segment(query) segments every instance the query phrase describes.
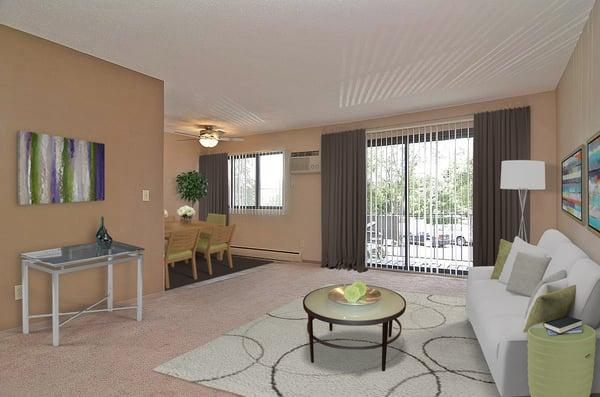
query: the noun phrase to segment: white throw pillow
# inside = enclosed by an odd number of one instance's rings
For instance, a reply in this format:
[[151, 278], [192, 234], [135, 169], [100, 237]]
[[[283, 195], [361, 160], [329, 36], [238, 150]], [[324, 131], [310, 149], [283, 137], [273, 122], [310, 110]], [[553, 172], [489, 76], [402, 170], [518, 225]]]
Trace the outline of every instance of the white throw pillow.
[[504, 284], [507, 284], [513, 269], [517, 254], [520, 252], [531, 255], [535, 256], [544, 257], [548, 257], [547, 252], [543, 249], [537, 246], [528, 243], [516, 236], [512, 245], [511, 250], [507, 258], [500, 276], [499, 281]]
[[564, 278], [557, 281], [552, 282], [544, 284], [539, 288], [537, 290], [531, 297], [525, 314], [525, 319], [529, 318], [529, 314], [533, 307], [535, 302], [539, 297], [548, 293], [560, 290], [568, 287], [569, 285], [567, 278]]

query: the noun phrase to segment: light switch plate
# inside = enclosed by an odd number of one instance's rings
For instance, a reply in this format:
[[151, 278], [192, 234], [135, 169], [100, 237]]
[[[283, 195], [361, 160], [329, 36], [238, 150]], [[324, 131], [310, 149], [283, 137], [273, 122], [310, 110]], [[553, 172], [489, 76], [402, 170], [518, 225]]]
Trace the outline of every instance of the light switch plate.
[[15, 287], [14, 285], [15, 300], [17, 301], [22, 300], [23, 295], [22, 294], [22, 285], [16, 285]]
[[148, 190], [142, 190], [142, 201], [148, 202], [149, 200], [150, 202], [150, 191]]

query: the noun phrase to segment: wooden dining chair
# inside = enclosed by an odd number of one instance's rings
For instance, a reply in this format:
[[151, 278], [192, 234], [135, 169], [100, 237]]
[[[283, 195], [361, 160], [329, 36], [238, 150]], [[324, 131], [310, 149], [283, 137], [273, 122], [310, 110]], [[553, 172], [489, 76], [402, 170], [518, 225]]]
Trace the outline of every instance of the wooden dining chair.
[[217, 253], [222, 259], [225, 252], [227, 253], [228, 268], [233, 269], [233, 263], [230, 244], [235, 227], [235, 225], [226, 226], [218, 225], [212, 225], [210, 235], [206, 236], [201, 236], [198, 241], [197, 251], [203, 254], [207, 263], [209, 275], [213, 273], [212, 267], [211, 254]]
[[[213, 213], [208, 213], [207, 217], [206, 222], [210, 224], [226, 226], [227, 222], [227, 215], [225, 214]], [[223, 252], [219, 252], [218, 255], [218, 259], [219, 261], [223, 261]]]
[[175, 262], [182, 261], [189, 261], [191, 258], [192, 268], [192, 274], [195, 281], [198, 277], [197, 273], [196, 252], [196, 248], [198, 244], [198, 238], [200, 230], [196, 228], [190, 228], [187, 230], [183, 230], [172, 232], [167, 242], [164, 259], [165, 271], [165, 288], [170, 289], [169, 264], [174, 266]]

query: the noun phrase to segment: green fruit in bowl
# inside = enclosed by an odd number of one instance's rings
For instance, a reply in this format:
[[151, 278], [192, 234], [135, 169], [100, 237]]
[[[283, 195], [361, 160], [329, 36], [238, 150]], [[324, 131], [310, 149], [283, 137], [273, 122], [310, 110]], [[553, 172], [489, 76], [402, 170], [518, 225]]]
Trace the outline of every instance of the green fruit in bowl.
[[364, 282], [360, 281], [357, 281], [353, 283], [352, 286], [356, 287], [359, 291], [361, 297], [365, 295], [367, 290], [367, 286]]
[[344, 288], [344, 296], [347, 301], [351, 303], [356, 303], [362, 296], [360, 293], [360, 289], [353, 285], [349, 285]]

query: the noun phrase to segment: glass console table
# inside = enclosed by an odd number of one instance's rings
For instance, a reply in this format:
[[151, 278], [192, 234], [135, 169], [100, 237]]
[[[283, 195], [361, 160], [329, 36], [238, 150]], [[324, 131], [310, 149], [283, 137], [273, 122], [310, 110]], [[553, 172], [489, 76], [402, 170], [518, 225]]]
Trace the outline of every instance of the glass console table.
[[[29, 319], [52, 317], [52, 346], [59, 346], [59, 327], [85, 313], [106, 312], [111, 312], [115, 310], [136, 310], [136, 321], [142, 321], [143, 264], [143, 248], [138, 247], [114, 241], [110, 249], [100, 247], [95, 243], [82, 244], [53, 249], [25, 253], [21, 254], [22, 286], [23, 290], [22, 311], [22, 330], [23, 334], [29, 334]], [[80, 271], [107, 266], [107, 295], [99, 301], [81, 311], [61, 313], [59, 309], [59, 275], [67, 273]], [[137, 266], [137, 282], [136, 305], [130, 306], [115, 307], [113, 303], [113, 265], [135, 261]], [[29, 314], [29, 268], [51, 274], [52, 282], [52, 313], [46, 314]], [[106, 302], [106, 309], [96, 309], [102, 302]], [[60, 323], [60, 316], [71, 316]]]

